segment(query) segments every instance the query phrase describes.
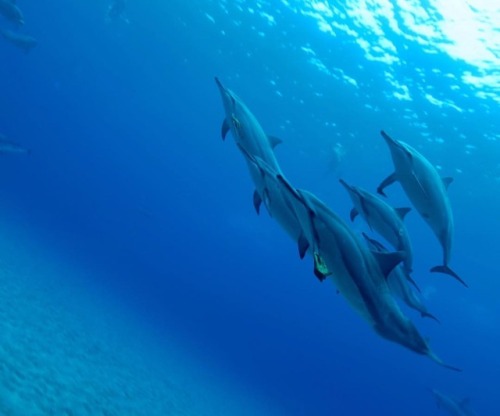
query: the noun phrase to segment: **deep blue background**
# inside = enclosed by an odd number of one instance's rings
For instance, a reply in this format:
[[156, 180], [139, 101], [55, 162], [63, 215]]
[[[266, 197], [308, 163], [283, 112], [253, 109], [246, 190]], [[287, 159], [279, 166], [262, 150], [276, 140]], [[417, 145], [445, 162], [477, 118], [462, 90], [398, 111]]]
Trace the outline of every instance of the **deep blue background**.
[[[105, 21], [107, 3], [95, 0], [79, 4], [58, 0], [50, 2], [20, 2], [25, 13], [25, 31], [39, 39], [39, 46], [27, 55], [0, 41], [0, 110], [0, 132], [34, 150], [30, 157], [1, 156], [0, 171], [1, 210], [29, 226], [76, 261], [89, 262], [107, 272], [108, 280], [88, 282], [103, 287], [150, 323], [182, 337], [190, 352], [241, 378], [250, 388], [267, 396], [293, 415], [364, 414], [409, 415], [438, 414], [425, 387], [433, 387], [455, 396], [470, 396], [481, 414], [497, 414], [500, 404], [497, 392], [499, 323], [497, 250], [499, 222], [497, 142], [485, 138], [498, 133], [495, 101], [475, 97], [473, 87], [464, 84], [456, 91], [449, 79], [431, 71], [435, 68], [457, 74], [475, 69], [444, 54], [428, 54], [418, 45], [394, 36], [401, 61], [394, 74], [414, 92], [422, 83], [432, 86], [436, 96], [452, 100], [466, 112], [435, 106], [416, 93], [412, 102], [402, 102], [386, 94], [385, 63], [368, 61], [352, 39], [339, 32], [337, 38], [318, 31], [315, 21], [281, 6], [268, 10], [277, 14], [276, 26], [245, 10], [252, 2], [227, 5], [227, 13], [213, 1], [129, 2], [129, 23]], [[371, 190], [392, 170], [389, 154], [377, 132], [382, 128], [417, 146], [455, 182], [449, 189], [457, 227], [452, 265], [470, 285], [468, 291], [444, 275], [430, 275], [427, 270], [441, 260], [441, 251], [432, 234], [414, 212], [407, 220], [416, 251], [416, 277], [428, 295], [428, 308], [442, 320], [442, 326], [411, 315], [443, 360], [464, 369], [463, 374], [450, 373], [427, 360], [379, 338], [348, 307], [329, 282], [321, 284], [312, 276], [310, 260], [299, 261], [296, 246], [266, 214], [256, 217], [251, 203], [252, 185], [233, 140], [221, 141], [222, 103], [212, 78], [217, 75], [243, 99], [268, 131], [285, 141], [276, 151], [283, 169], [296, 186], [313, 190], [346, 219], [351, 205], [337, 181], [338, 175]], [[329, 68], [340, 68], [357, 80], [358, 88], [317, 70], [301, 47], [311, 47]], [[427, 141], [402, 116], [407, 108], [428, 126], [427, 134], [444, 139], [444, 144]], [[347, 152], [337, 173], [328, 169], [334, 144], [340, 142]], [[407, 203], [397, 185], [389, 190], [391, 201], [400, 206]], [[471, 155], [465, 153], [466, 142], [475, 145]]]

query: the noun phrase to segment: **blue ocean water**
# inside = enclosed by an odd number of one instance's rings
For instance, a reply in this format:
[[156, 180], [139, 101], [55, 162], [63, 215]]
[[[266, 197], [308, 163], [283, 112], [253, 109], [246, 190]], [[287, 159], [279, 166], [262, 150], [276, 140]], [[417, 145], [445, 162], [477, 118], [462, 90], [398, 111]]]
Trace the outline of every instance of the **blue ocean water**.
[[[5, 414], [141, 414], [427, 415], [441, 414], [427, 388], [435, 388], [457, 398], [468, 397], [478, 414], [499, 414], [498, 380], [500, 327], [498, 247], [499, 134], [500, 7], [490, 0], [422, 1], [206, 0], [128, 1], [122, 19], [107, 16], [111, 1], [53, 2], [16, 2], [25, 15], [22, 29], [2, 18], [1, 27], [33, 36], [39, 44], [27, 54], [0, 38], [1, 134], [32, 150], [30, 155], [1, 154], [0, 173], [2, 315], [0, 391], [0, 410]], [[252, 205], [253, 186], [242, 157], [232, 139], [220, 140], [220, 127], [224, 114], [214, 75], [243, 99], [267, 132], [284, 140], [275, 153], [288, 178], [297, 186], [313, 191], [347, 221], [351, 205], [338, 177], [373, 191], [393, 169], [387, 147], [379, 135], [381, 128], [414, 146], [454, 182], [449, 189], [456, 225], [452, 265], [470, 286], [467, 290], [448, 276], [428, 273], [441, 259], [441, 250], [432, 232], [414, 211], [406, 219], [415, 251], [414, 273], [429, 308], [440, 319], [441, 325], [406, 311], [443, 360], [464, 369], [459, 375], [377, 336], [347, 304], [330, 282], [319, 283], [312, 273], [311, 259], [299, 260], [296, 245], [265, 212], [257, 216]], [[408, 206], [408, 201], [397, 184], [387, 191], [394, 206]], [[359, 219], [352, 225], [357, 232], [367, 230]]]

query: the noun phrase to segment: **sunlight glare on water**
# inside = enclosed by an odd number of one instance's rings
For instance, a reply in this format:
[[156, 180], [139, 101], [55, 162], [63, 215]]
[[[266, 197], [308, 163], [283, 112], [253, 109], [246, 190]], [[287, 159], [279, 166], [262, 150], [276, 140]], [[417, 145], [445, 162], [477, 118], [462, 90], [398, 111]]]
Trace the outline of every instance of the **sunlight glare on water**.
[[[417, 43], [429, 54], [444, 52], [453, 59], [461, 61], [471, 66], [471, 70], [463, 74], [458, 74], [464, 83], [471, 84], [483, 90], [478, 96], [484, 98], [488, 97], [500, 102], [500, 29], [498, 25], [500, 21], [500, 2], [489, 0], [430, 0], [425, 7], [421, 0], [399, 0], [395, 3], [388, 0], [349, 0], [344, 3], [340, 2], [313, 0], [304, 0], [296, 2], [282, 1], [285, 5], [296, 10], [300, 7], [300, 13], [316, 19], [320, 31], [334, 35], [336, 31], [342, 31], [353, 37], [358, 45], [364, 50], [366, 59], [383, 62], [389, 65], [400, 64], [399, 52], [393, 41], [394, 35], [407, 41]], [[361, 37], [360, 33], [368, 34]]]

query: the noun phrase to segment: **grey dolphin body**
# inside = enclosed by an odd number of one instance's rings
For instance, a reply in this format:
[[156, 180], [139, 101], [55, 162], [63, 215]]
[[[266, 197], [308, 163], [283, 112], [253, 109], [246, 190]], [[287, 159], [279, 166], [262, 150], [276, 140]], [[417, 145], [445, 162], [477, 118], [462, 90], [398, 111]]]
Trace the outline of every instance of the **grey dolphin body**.
[[301, 225], [289, 196], [286, 192], [283, 192], [282, 185], [278, 179], [282, 174], [272, 170], [260, 157], [249, 154], [239, 143], [238, 146], [249, 162], [253, 164], [261, 173], [264, 184], [266, 199], [266, 206], [271, 216], [281, 225], [294, 241], [298, 242], [299, 254], [300, 258], [304, 258], [305, 254], [308, 253], [312, 255], [314, 260], [314, 275], [322, 282], [329, 273], [317, 251], [313, 247], [309, 247], [309, 243], [302, 231]]
[[0, 35], [12, 44], [17, 47], [23, 50], [27, 53], [37, 45], [38, 41], [34, 38], [28, 35], [21, 34], [5, 29], [0, 29]]
[[26, 148], [23, 146], [19, 144], [9, 140], [5, 135], [0, 134], [0, 154], [4, 153], [8, 153], [27, 154], [31, 153], [31, 150]]
[[[224, 140], [229, 130], [231, 131], [237, 145], [250, 155], [260, 157], [272, 171], [280, 174], [281, 170], [274, 154], [273, 148], [281, 142], [277, 139], [267, 135], [256, 118], [248, 108], [236, 94], [222, 85], [217, 77], [215, 80], [220, 92], [225, 112], [225, 117], [222, 126], [222, 136]], [[265, 189], [265, 185], [262, 179], [262, 174], [252, 161], [245, 157], [252, 178], [256, 188], [256, 192], [254, 192], [254, 207], [259, 214], [261, 203], [266, 201]]]
[[450, 259], [454, 229], [453, 217], [450, 202], [446, 190], [452, 179], [448, 178], [441, 178], [433, 165], [423, 156], [413, 148], [405, 143], [395, 140], [382, 131], [382, 135], [389, 147], [395, 168], [395, 172], [386, 178], [377, 189], [378, 193], [384, 195], [384, 188], [398, 180], [408, 197], [419, 213], [430, 227], [438, 239], [443, 249], [443, 264], [432, 268], [430, 271], [444, 273], [450, 275], [466, 286], [468, 285], [448, 266]]
[[380, 336], [397, 343], [419, 354], [427, 356], [442, 366], [457, 371], [461, 371], [445, 364], [434, 354], [427, 343], [410, 320], [404, 315], [393, 297], [387, 284], [386, 277], [403, 258], [403, 252], [389, 253], [372, 253], [348, 225], [321, 201], [309, 192], [294, 189], [284, 178], [278, 177], [285, 189], [295, 201], [296, 212], [303, 228], [312, 227], [303, 234], [317, 241], [309, 241], [311, 247], [315, 247], [331, 273], [331, 277], [338, 289], [351, 305], [374, 329]]
[[20, 9], [16, 5], [14, 0], [0, 0], [0, 14], [10, 21], [18, 25], [24, 25], [24, 18], [22, 13]]
[[[398, 265], [390, 273], [387, 280], [389, 287], [393, 293], [401, 299], [406, 305], [420, 313], [422, 317], [427, 317], [439, 321], [436, 317], [429, 312], [422, 300], [412, 287], [408, 284], [408, 280], [402, 268]], [[387, 249], [379, 242], [369, 237], [363, 233], [363, 236], [367, 242], [371, 250], [381, 252], [387, 252]]]
[[429, 389], [433, 395], [436, 402], [437, 407], [446, 411], [453, 416], [477, 416], [477, 413], [470, 408], [469, 400], [465, 399], [460, 401], [452, 398], [443, 394], [435, 389]]
[[340, 183], [345, 187], [354, 205], [350, 215], [352, 221], [359, 213], [369, 226], [378, 233], [396, 249], [404, 251], [406, 255], [404, 262], [405, 271], [409, 275], [412, 271], [413, 253], [411, 244], [408, 233], [403, 221], [404, 217], [410, 210], [410, 208], [403, 208], [395, 209], [387, 203], [377, 196], [358, 187], [347, 184], [344, 180], [340, 179]]

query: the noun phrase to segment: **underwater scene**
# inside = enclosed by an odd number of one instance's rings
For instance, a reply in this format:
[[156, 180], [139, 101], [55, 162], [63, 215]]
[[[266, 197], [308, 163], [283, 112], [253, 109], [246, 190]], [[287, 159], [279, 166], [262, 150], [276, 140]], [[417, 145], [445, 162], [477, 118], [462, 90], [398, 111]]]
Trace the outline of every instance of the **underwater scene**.
[[0, 0], [0, 299], [0, 416], [63, 415], [214, 415], [325, 416], [332, 415], [457, 416], [500, 415], [500, 243], [500, 2], [489, 0], [127, 0], [50, 1]]

